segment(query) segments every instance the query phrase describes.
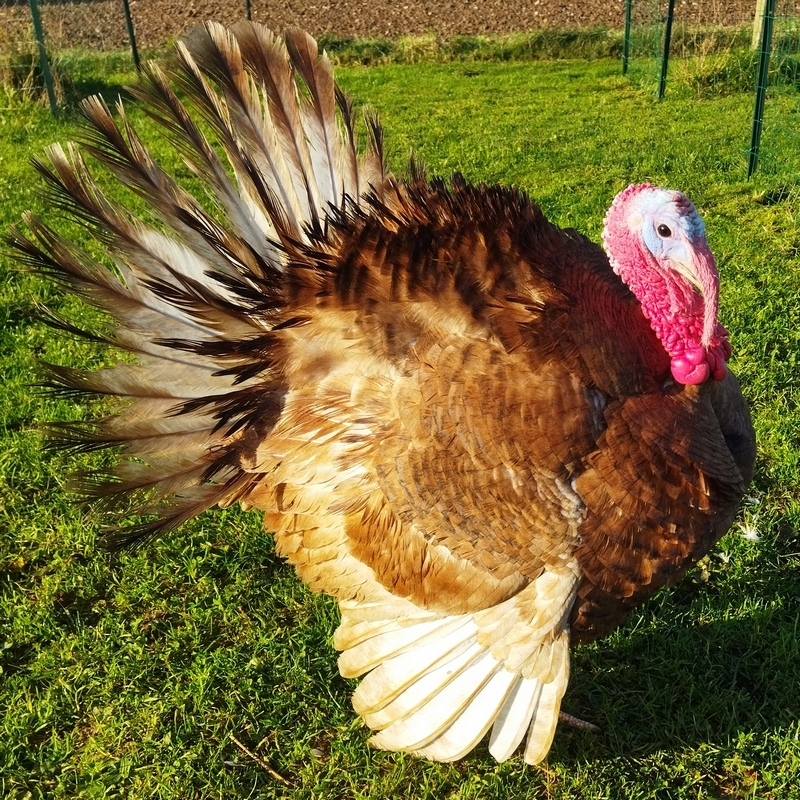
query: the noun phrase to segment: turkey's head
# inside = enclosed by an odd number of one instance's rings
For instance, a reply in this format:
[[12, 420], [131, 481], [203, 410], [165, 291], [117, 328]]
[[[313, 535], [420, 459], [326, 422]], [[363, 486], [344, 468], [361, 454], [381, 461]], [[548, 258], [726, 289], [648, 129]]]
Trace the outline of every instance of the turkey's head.
[[617, 195], [605, 219], [603, 242], [612, 267], [640, 301], [642, 310], [671, 359], [671, 372], [676, 381], [685, 384], [698, 384], [710, 379], [721, 380], [726, 376], [726, 362], [731, 353], [727, 330], [717, 321], [719, 280], [714, 258], [706, 241], [704, 225], [691, 201], [681, 193], [644, 184], [630, 186]]

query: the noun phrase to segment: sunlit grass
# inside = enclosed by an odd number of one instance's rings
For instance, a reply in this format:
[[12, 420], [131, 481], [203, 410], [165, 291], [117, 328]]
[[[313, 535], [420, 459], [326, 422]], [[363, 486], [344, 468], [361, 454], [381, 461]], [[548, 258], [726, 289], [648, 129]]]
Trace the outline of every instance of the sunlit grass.
[[[701, 100], [679, 93], [660, 104], [620, 77], [617, 62], [602, 62], [425, 64], [340, 69], [346, 91], [381, 111], [392, 168], [402, 172], [411, 147], [436, 175], [461, 170], [470, 180], [520, 185], [541, 203], [550, 218], [598, 239], [605, 211], [613, 195], [629, 182], [646, 180], [685, 190], [703, 214], [722, 275], [722, 319], [733, 335], [735, 369], [752, 406], [760, 447], [756, 479], [740, 520], [700, 569], [638, 610], [625, 626], [604, 642], [577, 650], [564, 709], [601, 725], [604, 737], [560, 729], [546, 765], [531, 769], [518, 758], [497, 766], [482, 747], [457, 765], [439, 765], [367, 748], [367, 734], [348, 704], [353, 685], [339, 677], [330, 638], [337, 621], [332, 602], [309, 593], [278, 558], [256, 515], [232, 510], [208, 514], [142, 551], [112, 559], [98, 547], [99, 517], [76, 507], [66, 488], [66, 473], [76, 465], [43, 450], [36, 424], [88, 414], [91, 409], [37, 393], [37, 359], [83, 365], [98, 357], [31, 319], [38, 302], [72, 315], [85, 313], [56, 289], [15, 270], [5, 255], [0, 293], [0, 337], [2, 364], [0, 489], [0, 796], [14, 798], [246, 798], [250, 797], [559, 798], [797, 798], [800, 763], [800, 596], [798, 363], [800, 350], [800, 232], [796, 195], [772, 185], [768, 176], [745, 182], [745, 157], [752, 99], [748, 92]], [[75, 135], [74, 120], [53, 121], [45, 108], [26, 104], [12, 113], [0, 111], [0, 229], [16, 222], [28, 207], [45, 213], [28, 160], [51, 142]], [[231, 735], [292, 784], [289, 790], [231, 740]], [[179, 160], [157, 147], [173, 167]]]

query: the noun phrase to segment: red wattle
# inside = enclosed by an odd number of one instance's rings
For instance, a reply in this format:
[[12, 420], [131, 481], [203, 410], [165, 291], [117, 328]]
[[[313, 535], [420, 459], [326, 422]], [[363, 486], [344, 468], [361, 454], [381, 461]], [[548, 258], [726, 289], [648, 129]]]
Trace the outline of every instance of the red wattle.
[[671, 358], [671, 372], [675, 380], [683, 384], [700, 384], [711, 378], [716, 381], [720, 381], [724, 379], [727, 373], [725, 349], [721, 344], [706, 350], [701, 347], [687, 349], [682, 355]]
[[726, 340], [722, 340], [719, 345], [709, 348], [707, 355], [707, 359], [710, 366], [712, 375], [714, 380], [719, 381], [723, 380], [727, 373], [726, 362], [730, 355], [731, 350], [730, 345]]
[[704, 360], [698, 364], [691, 363], [689, 359], [684, 356], [680, 356], [671, 359], [671, 372], [677, 382], [687, 385], [700, 384], [708, 380], [711, 370], [708, 363]]

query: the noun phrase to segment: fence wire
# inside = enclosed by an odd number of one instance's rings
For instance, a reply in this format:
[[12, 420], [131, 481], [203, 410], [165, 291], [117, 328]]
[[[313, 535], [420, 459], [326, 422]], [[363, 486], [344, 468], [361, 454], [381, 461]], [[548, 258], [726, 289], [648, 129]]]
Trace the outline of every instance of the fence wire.
[[[689, 14], [685, 3], [678, 2], [673, 20], [666, 94], [703, 98], [734, 93], [755, 92], [759, 67], [763, 4], [753, 4], [748, 17], [736, 18], [726, 15], [722, 4], [700, 24]], [[743, 152], [743, 163], [749, 160], [748, 175], [757, 165], [760, 172], [782, 176], [787, 185], [797, 184], [800, 173], [800, 0], [776, 0], [766, 96], [760, 105], [756, 102], [754, 116], [762, 115], [763, 127], [749, 149]], [[658, 93], [663, 56], [665, 26], [668, 0], [641, 0], [634, 4], [630, 30], [627, 74], [633, 83], [654, 96]]]
[[[33, 4], [28, 0], [0, 0], [0, 105], [7, 108], [21, 101], [39, 100], [60, 106], [79, 93], [93, 54], [103, 51], [119, 50], [130, 61], [130, 43], [121, 0], [36, 0]], [[42, 61], [35, 25], [38, 14], [46, 60]]]
[[[713, 2], [689, 4], [677, 1], [672, 25], [666, 91], [692, 92], [700, 97], [752, 90], [758, 56], [752, 48], [754, 6], [749, 14], [733, 13], [722, 3]], [[630, 37], [630, 64], [628, 74], [634, 83], [647, 92], [658, 93], [664, 48], [668, 0], [640, 0], [634, 3]]]
[[647, 91], [655, 91], [658, 82], [667, 4], [665, 0], [641, 0], [631, 3], [631, 15], [628, 39], [628, 62], [626, 74], [632, 82]]
[[766, 101], [764, 105], [763, 126], [758, 166], [760, 172], [783, 179], [786, 183], [795, 184], [800, 174], [800, 0], [777, 0], [773, 24], [772, 47]]
[[[102, 55], [102, 69], [107, 76], [111, 69], [130, 75], [137, 55], [130, 34], [144, 51], [160, 48], [189, 28], [210, 18], [228, 24], [248, 16], [277, 30], [296, 23], [317, 34], [327, 32], [350, 36], [387, 36], [429, 31], [434, 27], [444, 34], [456, 32], [453, 25], [471, 27], [496, 0], [465, 0], [458, 4], [442, 4], [435, 14], [415, 21], [414, 13], [433, 8], [429, 3], [381, 4], [370, 0], [345, 0], [296, 3], [283, 0], [43, 0], [0, 0], [0, 108], [12, 108], [18, 103], [34, 100], [59, 106], [92, 92], [101, 52], [114, 51], [114, 56]], [[753, 4], [720, 0], [675, 0], [667, 91], [693, 92], [698, 97], [753, 90], [758, 66], [758, 52], [753, 43], [755, 0]], [[800, 0], [777, 0], [768, 100], [765, 108], [761, 169], [797, 173], [800, 168], [800, 106]], [[659, 90], [666, 17], [669, 0], [636, 0], [632, 7], [628, 75], [634, 83], [654, 94]], [[606, 17], [583, 18], [581, 10], [595, 6], [577, 1], [536, 0], [530, 18], [515, 21], [520, 28], [530, 28], [559, 19], [573, 19], [578, 23], [597, 22], [622, 29], [625, 0], [596, 5]], [[44, 44], [53, 78], [49, 92], [32, 21], [31, 3], [39, 7]], [[558, 6], [560, 17], [546, 15]], [[126, 9], [131, 23], [126, 25]]]
[[27, 99], [42, 94], [45, 88], [39, 64], [39, 57], [36, 40], [34, 36], [30, 11], [27, 3], [13, 0], [0, 0], [0, 107], [7, 107], [19, 99]]

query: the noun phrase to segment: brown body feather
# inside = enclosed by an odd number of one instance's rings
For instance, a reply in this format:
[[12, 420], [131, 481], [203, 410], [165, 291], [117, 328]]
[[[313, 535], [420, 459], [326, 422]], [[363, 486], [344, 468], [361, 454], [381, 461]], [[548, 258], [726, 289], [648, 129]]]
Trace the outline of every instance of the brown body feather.
[[121, 133], [99, 100], [87, 103], [89, 151], [150, 203], [158, 223], [139, 220], [103, 197], [75, 149], [50, 151], [52, 167], [41, 167], [58, 203], [94, 227], [120, 270], [117, 277], [31, 218], [32, 238], [13, 236], [25, 259], [108, 312], [117, 323], [109, 342], [137, 354], [136, 363], [85, 375], [53, 367], [53, 381], [70, 389], [119, 396], [118, 413], [88, 426], [62, 425], [56, 435], [79, 449], [123, 445], [126, 457], [109, 481], [90, 475], [85, 482], [94, 497], [143, 496], [143, 511], [157, 516], [128, 532], [123, 544], [169, 529], [207, 508], [239, 501], [263, 511], [278, 548], [310, 585], [339, 599], [343, 619], [335, 638], [344, 675], [368, 673], [353, 702], [377, 735], [374, 744], [445, 760], [461, 757], [493, 726], [491, 752], [506, 759], [530, 728], [525, 758], [536, 763], [548, 751], [568, 674], [568, 645], [605, 635], [629, 610], [699, 559], [729, 526], [751, 475], [755, 444], [747, 410], [733, 375], [721, 382], [682, 387], [670, 379], [669, 359], [629, 290], [612, 271], [602, 250], [574, 232], [558, 230], [524, 195], [512, 190], [390, 178], [383, 173], [380, 127], [370, 119], [367, 153], [357, 153], [350, 105], [334, 88], [329, 64], [301, 31], [287, 33], [288, 48], [258, 25], [243, 25], [231, 31], [211, 25], [188, 36], [173, 77], [216, 137], [209, 142], [159, 70], [151, 66], [137, 95], [215, 195], [224, 224], [160, 170], [123, 117]]

